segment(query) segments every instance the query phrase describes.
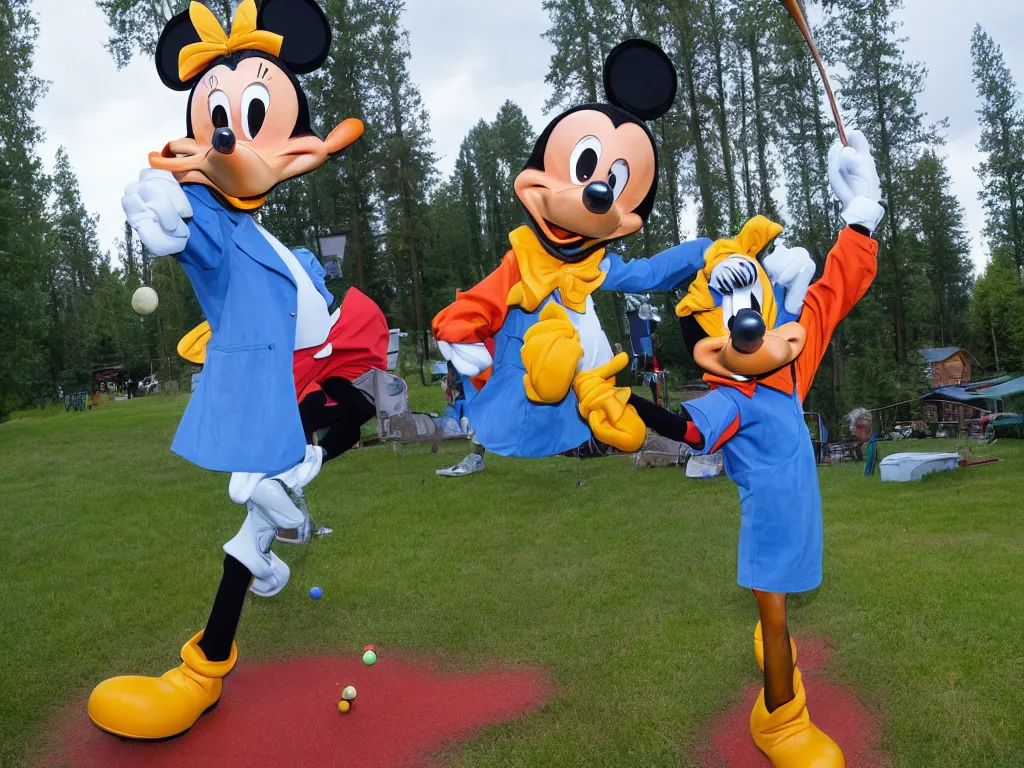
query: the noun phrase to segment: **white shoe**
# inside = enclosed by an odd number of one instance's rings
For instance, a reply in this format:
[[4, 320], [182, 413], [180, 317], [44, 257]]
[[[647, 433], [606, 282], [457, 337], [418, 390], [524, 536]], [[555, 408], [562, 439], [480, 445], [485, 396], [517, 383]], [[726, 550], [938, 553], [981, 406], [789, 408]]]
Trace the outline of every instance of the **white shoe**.
[[447, 477], [460, 477], [484, 471], [485, 467], [483, 457], [475, 453], [471, 453], [456, 465], [446, 469], [436, 470], [436, 475]]
[[290, 568], [270, 549], [277, 531], [276, 525], [269, 521], [260, 506], [250, 502], [247, 504], [248, 512], [240, 530], [223, 548], [226, 554], [230, 555], [243, 564], [255, 578], [249, 588], [255, 594], [265, 597], [273, 596], [283, 590], [290, 577]]

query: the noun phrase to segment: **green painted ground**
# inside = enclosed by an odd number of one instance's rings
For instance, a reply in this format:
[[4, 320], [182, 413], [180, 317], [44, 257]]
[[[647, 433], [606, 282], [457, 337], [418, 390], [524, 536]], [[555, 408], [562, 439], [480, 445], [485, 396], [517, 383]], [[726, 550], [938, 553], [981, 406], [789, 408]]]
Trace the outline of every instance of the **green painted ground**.
[[[462, 480], [436, 478], [433, 470], [459, 460], [467, 446], [459, 440], [435, 455], [421, 445], [396, 454], [389, 446], [357, 450], [329, 466], [308, 492], [314, 517], [337, 531], [307, 548], [280, 548], [293, 570], [293, 583], [278, 598], [248, 602], [238, 638], [243, 660], [337, 651], [357, 653], [366, 642], [482, 665], [494, 659], [546, 666], [561, 689], [545, 709], [520, 721], [487, 730], [461, 752], [462, 766], [686, 766], [690, 747], [756, 676], [749, 637], [756, 619], [752, 597], [734, 585], [738, 500], [730, 481], [689, 482], [674, 468], [634, 472], [628, 459], [516, 461], [489, 457], [487, 473]], [[174, 663], [181, 644], [204, 623], [219, 576], [222, 544], [235, 533], [242, 514], [226, 497], [226, 478], [195, 469], [168, 451], [184, 398], [150, 398], [76, 414], [37, 412], [0, 427], [0, 643], [0, 765], [18, 766], [55, 711], [85, 697], [93, 684], [114, 673], [161, 673]], [[826, 583], [819, 592], [792, 602], [793, 632], [827, 635], [836, 643], [830, 672], [884, 714], [883, 741], [897, 767], [1024, 767], [1024, 517], [1024, 446], [1006, 439], [983, 451], [1006, 459], [999, 464], [930, 477], [918, 485], [884, 486], [853, 465], [821, 469], [826, 525]], [[441, 407], [439, 387], [413, 392], [420, 406]], [[323, 586], [326, 598], [314, 604], [306, 595], [312, 584]], [[953, 440], [911, 447], [932, 450], [953, 447]]]

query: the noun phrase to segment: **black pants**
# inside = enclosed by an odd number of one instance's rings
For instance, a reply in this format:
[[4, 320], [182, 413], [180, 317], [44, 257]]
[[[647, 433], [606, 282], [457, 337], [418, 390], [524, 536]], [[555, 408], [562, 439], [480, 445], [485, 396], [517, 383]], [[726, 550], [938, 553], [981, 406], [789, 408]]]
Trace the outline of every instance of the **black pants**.
[[[339, 456], [359, 442], [362, 426], [375, 416], [376, 410], [364, 394], [344, 378], [332, 378], [321, 384], [322, 389], [306, 397], [299, 405], [300, 416], [307, 441], [311, 443], [313, 434], [325, 429], [329, 430], [319, 444], [325, 453], [324, 462]], [[228, 659], [236, 632], [246, 593], [253, 577], [244, 565], [230, 555], [225, 555], [223, 574], [200, 646], [208, 661], [223, 661]]]

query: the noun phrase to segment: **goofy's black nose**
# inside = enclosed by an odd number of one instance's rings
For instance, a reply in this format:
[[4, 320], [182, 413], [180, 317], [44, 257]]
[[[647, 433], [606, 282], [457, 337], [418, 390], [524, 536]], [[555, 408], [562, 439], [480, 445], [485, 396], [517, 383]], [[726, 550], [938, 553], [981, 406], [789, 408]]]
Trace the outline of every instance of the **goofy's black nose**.
[[752, 309], [746, 308], [740, 310], [731, 321], [731, 339], [733, 347], [739, 352], [748, 354], [756, 352], [761, 348], [766, 330], [766, 325], [760, 313]]
[[612, 190], [606, 182], [593, 182], [584, 188], [583, 193], [583, 202], [588, 211], [598, 214], [603, 214], [608, 212], [611, 208], [614, 202], [614, 195]]
[[212, 145], [215, 150], [222, 154], [232, 154], [236, 145], [236, 138], [233, 132], [230, 128], [217, 128], [213, 134]]

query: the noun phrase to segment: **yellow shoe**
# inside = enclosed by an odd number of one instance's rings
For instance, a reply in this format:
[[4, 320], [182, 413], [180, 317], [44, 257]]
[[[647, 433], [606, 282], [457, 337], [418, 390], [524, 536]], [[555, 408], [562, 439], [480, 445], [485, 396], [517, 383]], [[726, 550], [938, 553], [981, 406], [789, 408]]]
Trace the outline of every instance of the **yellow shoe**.
[[222, 662], [209, 662], [198, 645], [203, 635], [202, 630], [185, 644], [181, 652], [183, 664], [159, 677], [121, 676], [105, 680], [93, 690], [88, 703], [88, 712], [91, 719], [99, 728], [119, 736], [137, 739], [160, 739], [178, 735], [192, 726], [198, 718], [217, 702], [222, 692], [222, 678], [231, 671], [237, 660], [237, 648], [233, 642], [230, 658]]
[[806, 706], [806, 697], [799, 670], [794, 670], [794, 686], [796, 693], [794, 699], [770, 713], [766, 710], [762, 688], [750, 717], [750, 731], [756, 745], [770, 760], [775, 768], [845, 768], [845, 759], [840, 748], [833, 740], [811, 723]]
[[[764, 666], [764, 654], [763, 645], [762, 626], [759, 620], [754, 631], [754, 650], [756, 659], [760, 668], [763, 672]], [[790, 635], [792, 661], [795, 668], [797, 661], [797, 648], [794, 639]]]

